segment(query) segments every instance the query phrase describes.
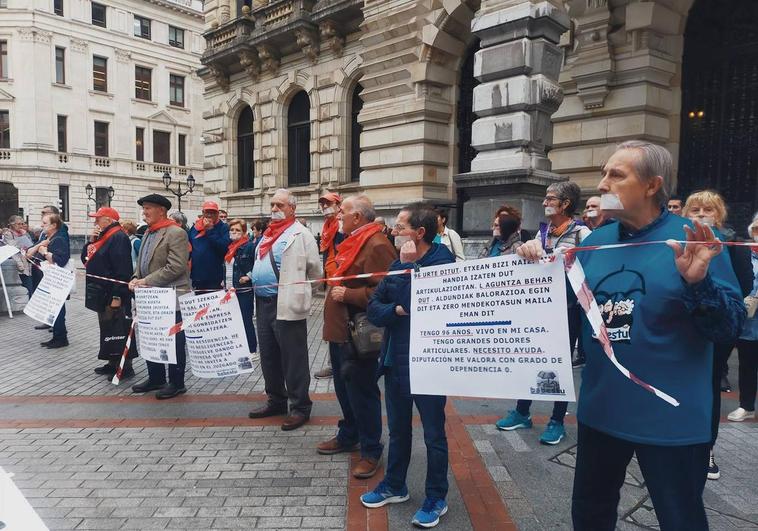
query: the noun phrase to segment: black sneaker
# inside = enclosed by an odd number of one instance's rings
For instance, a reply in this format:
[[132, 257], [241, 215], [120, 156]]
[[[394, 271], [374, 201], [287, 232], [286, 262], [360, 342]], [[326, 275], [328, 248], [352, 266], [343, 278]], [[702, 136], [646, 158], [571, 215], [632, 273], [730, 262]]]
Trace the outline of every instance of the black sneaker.
[[708, 467], [707, 478], [709, 480], [718, 480], [720, 477], [720, 471], [718, 466], [715, 462], [714, 455], [712, 451], [711, 451], [709, 459], [709, 463]]
[[67, 339], [53, 339], [49, 341], [41, 343], [41, 345], [45, 346], [50, 349], [55, 349], [69, 346], [69, 343]]
[[725, 375], [721, 377], [720, 390], [722, 392], [730, 392], [731, 388], [730, 383], [726, 375]]
[[95, 368], [93, 373], [100, 375], [106, 375], [113, 376], [116, 372], [116, 366], [107, 363], [100, 367]]
[[49, 325], [45, 324], [35, 325], [34, 328], [36, 330], [46, 330], [51, 329], [53, 328]]
[[159, 390], [156, 394], [156, 398], [160, 400], [173, 398], [181, 394], [186, 393], [186, 386], [178, 387], [174, 384], [169, 382]]

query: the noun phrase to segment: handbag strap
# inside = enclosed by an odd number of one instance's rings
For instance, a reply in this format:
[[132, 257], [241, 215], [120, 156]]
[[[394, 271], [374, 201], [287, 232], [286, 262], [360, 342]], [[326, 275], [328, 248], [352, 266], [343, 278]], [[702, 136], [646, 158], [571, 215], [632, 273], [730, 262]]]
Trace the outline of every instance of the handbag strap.
[[277, 267], [276, 261], [274, 257], [273, 246], [269, 251], [268, 255], [269, 255], [270, 260], [272, 268], [276, 278], [277, 282], [279, 282], [280, 278], [280, 271], [278, 265]]

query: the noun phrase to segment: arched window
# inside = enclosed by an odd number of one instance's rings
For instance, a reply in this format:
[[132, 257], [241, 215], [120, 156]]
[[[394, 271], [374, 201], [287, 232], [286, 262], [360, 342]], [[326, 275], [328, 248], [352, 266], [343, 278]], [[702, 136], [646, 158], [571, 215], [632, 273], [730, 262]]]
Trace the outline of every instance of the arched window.
[[474, 59], [475, 52], [480, 49], [479, 39], [475, 39], [468, 49], [464, 60], [461, 66], [457, 115], [458, 141], [458, 173], [465, 173], [471, 171], [471, 163], [477, 152], [471, 145], [471, 139], [472, 125], [476, 117], [473, 111], [473, 95], [474, 89], [479, 83], [474, 77], [473, 73]]
[[351, 151], [350, 180], [357, 183], [360, 179], [361, 166], [360, 168], [360, 156], [361, 152], [360, 141], [360, 136], [362, 131], [362, 127], [358, 120], [358, 116], [363, 106], [362, 100], [360, 96], [362, 89], [361, 85], [357, 84], [352, 94], [351, 131]]
[[237, 127], [237, 154], [238, 176], [238, 190], [246, 190], [254, 188], [254, 168], [253, 151], [254, 147], [253, 132], [253, 112], [250, 106], [246, 106], [239, 116]]
[[300, 91], [293, 98], [289, 106], [288, 115], [288, 186], [294, 186], [307, 185], [310, 181], [310, 149], [309, 145], [310, 139], [310, 103], [306, 91]]

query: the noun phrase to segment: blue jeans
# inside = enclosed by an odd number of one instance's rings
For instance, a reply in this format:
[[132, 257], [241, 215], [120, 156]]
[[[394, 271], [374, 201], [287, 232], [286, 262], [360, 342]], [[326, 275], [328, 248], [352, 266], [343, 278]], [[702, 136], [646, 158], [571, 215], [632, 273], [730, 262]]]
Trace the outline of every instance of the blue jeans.
[[578, 443], [572, 501], [572, 518], [575, 531], [613, 531], [616, 527], [618, 505], [627, 467], [633, 455], [636, 454], [662, 531], [708, 531], [708, 526], [702, 496], [706, 480], [710, 443], [682, 446], [659, 446], [634, 443], [611, 436], [580, 423], [578, 427]]
[[65, 322], [66, 311], [66, 307], [64, 303], [58, 316], [55, 321], [53, 325], [53, 340], [67, 340], [67, 330]]
[[352, 446], [360, 441], [361, 456], [378, 460], [384, 450], [381, 442], [382, 426], [381, 396], [377, 381], [378, 359], [352, 359], [352, 349], [349, 344], [329, 343], [329, 351], [333, 373], [333, 385], [344, 417], [338, 423], [337, 439], [342, 446]]
[[445, 430], [445, 396], [419, 395], [408, 395], [403, 392], [399, 372], [396, 367], [388, 367], [384, 375], [385, 381], [385, 404], [388, 418], [389, 436], [389, 446], [385, 479], [391, 490], [398, 491], [405, 486], [408, 467], [411, 459], [412, 441], [412, 410], [415, 403], [420, 415], [424, 433], [424, 439], [427, 450], [426, 497], [444, 499], [448, 491], [447, 471], [448, 467], [448, 447]]

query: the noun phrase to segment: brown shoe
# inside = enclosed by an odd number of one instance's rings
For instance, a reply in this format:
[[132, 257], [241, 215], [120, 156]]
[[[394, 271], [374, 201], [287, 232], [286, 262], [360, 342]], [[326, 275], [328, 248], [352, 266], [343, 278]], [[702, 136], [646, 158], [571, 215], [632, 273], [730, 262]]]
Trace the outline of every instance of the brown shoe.
[[248, 414], [249, 418], [253, 419], [264, 418], [273, 416], [286, 415], [287, 413], [287, 404], [278, 407], [270, 404], [266, 404], [266, 405], [262, 407], [252, 411]]
[[331, 455], [339, 453], [356, 451], [360, 448], [358, 443], [347, 446], [342, 445], [338, 440], [336, 436], [317, 445], [317, 452], [322, 455]]
[[333, 372], [331, 367], [327, 367], [313, 374], [316, 379], [328, 379], [333, 377]]
[[362, 457], [352, 470], [352, 473], [355, 478], [362, 479], [366, 479], [375, 475], [380, 465], [381, 459], [375, 459], [364, 457]]
[[309, 418], [301, 414], [297, 414], [293, 413], [286, 417], [280, 428], [284, 431], [289, 431], [294, 430], [304, 425], [309, 419]]

